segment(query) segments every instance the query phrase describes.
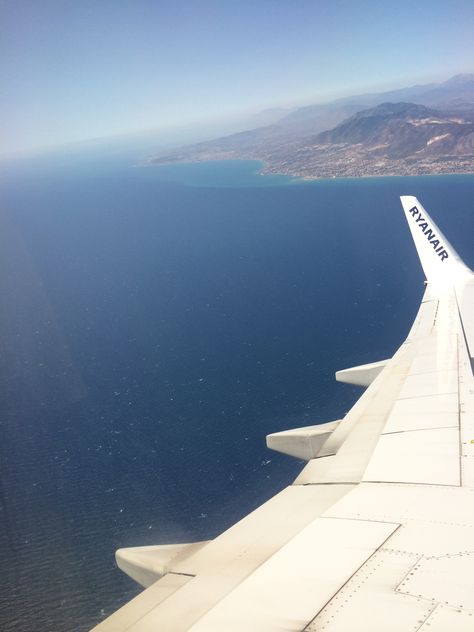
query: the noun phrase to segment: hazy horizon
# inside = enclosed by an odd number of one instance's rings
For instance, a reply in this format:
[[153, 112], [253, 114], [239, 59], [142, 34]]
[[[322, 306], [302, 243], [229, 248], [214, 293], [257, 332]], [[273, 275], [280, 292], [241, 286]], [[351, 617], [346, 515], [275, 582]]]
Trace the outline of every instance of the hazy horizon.
[[321, 105], [349, 97], [373, 93], [383, 93], [399, 89], [409, 88], [415, 85], [427, 85], [433, 83], [439, 83], [447, 80], [456, 75], [451, 75], [435, 81], [428, 80], [417, 84], [404, 84], [388, 87], [385, 84], [378, 89], [375, 85], [372, 89], [335, 94], [332, 98], [324, 99], [320, 101], [310, 100], [293, 105], [279, 104], [268, 105], [268, 107], [250, 112], [244, 112], [221, 120], [212, 118], [192, 121], [185, 125], [160, 128], [151, 128], [136, 130], [128, 130], [112, 134], [84, 138], [19, 149], [5, 152], [0, 150], [0, 161], [30, 157], [47, 153], [74, 149], [87, 148], [94, 144], [101, 145], [141, 140], [157, 151], [169, 149], [188, 143], [198, 142], [261, 126], [254, 124], [254, 120], [268, 111], [285, 109], [289, 112], [312, 105]]
[[242, 130], [247, 120], [267, 109], [322, 103], [353, 94], [377, 92], [445, 80], [456, 74], [468, 72], [474, 49], [470, 26], [474, 18], [474, 5], [464, 0], [457, 0], [449, 6], [442, 2], [423, 0], [415, 4], [403, 1], [392, 7], [371, 0], [359, 3], [321, 1], [242, 3], [235, 5], [208, 0], [195, 4], [181, 1], [173, 4], [143, 0], [134, 3], [86, 1], [80, 4], [47, 0], [40, 4], [27, 0], [11, 3], [0, 0], [0, 70], [4, 87], [1, 123], [2, 155], [35, 152], [59, 146], [129, 135], [153, 133], [158, 137], [183, 132], [191, 137], [202, 128], [204, 135]]

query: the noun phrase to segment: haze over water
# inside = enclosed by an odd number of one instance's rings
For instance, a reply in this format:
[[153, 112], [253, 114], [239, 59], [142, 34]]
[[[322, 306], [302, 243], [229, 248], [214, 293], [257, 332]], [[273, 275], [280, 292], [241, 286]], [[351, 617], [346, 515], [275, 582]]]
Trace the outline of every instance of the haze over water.
[[0, 517], [0, 628], [5, 631], [85, 631], [139, 591], [115, 566], [113, 554], [120, 547], [212, 538], [289, 483], [303, 464], [265, 449], [266, 433], [341, 418], [360, 394], [360, 390], [334, 382], [335, 370], [391, 356], [408, 332], [423, 291], [423, 276], [399, 202], [399, 195], [416, 194], [470, 268], [474, 267], [473, 208], [474, 176], [334, 180], [303, 183], [286, 178], [258, 176], [256, 162], [230, 162], [142, 168], [128, 155], [96, 151], [58, 155], [1, 167], [0, 264], [1, 316]]

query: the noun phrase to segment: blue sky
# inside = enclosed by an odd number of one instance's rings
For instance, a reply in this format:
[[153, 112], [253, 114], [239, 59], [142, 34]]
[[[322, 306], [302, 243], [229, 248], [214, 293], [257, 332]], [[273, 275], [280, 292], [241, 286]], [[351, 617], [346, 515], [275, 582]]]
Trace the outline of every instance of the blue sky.
[[250, 114], [268, 107], [321, 102], [342, 95], [446, 79], [456, 73], [474, 71], [474, 1], [417, 0], [392, 2], [353, 0], [196, 0], [192, 1], [128, 0], [0, 0], [0, 135], [3, 152], [26, 151], [33, 148], [155, 128], [167, 129], [196, 122]]

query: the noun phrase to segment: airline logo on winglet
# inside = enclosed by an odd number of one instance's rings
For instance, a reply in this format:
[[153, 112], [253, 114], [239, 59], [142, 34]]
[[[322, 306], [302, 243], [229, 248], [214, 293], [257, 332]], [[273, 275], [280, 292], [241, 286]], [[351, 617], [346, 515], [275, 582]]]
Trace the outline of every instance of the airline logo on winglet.
[[412, 216], [415, 220], [416, 223], [422, 231], [441, 259], [442, 262], [449, 257], [449, 256], [443, 245], [440, 242], [436, 235], [430, 227], [426, 219], [422, 216], [416, 205], [408, 211]]

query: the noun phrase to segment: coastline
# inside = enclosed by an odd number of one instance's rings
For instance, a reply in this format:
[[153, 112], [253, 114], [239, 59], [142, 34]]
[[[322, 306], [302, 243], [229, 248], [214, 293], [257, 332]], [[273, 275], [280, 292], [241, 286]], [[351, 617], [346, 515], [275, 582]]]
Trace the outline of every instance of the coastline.
[[464, 170], [433, 169], [429, 170], [425, 169], [381, 169], [377, 172], [373, 173], [368, 172], [327, 174], [306, 174], [290, 169], [279, 170], [267, 160], [255, 157], [226, 156], [186, 157], [182, 159], [170, 160], [164, 160], [153, 158], [147, 160], [140, 165], [145, 167], [188, 166], [201, 164], [246, 162], [259, 163], [259, 167], [252, 174], [263, 178], [280, 177], [292, 179], [288, 184], [309, 183], [322, 181], [388, 178], [455, 176], [474, 176], [474, 158], [469, 160], [469, 167]]

